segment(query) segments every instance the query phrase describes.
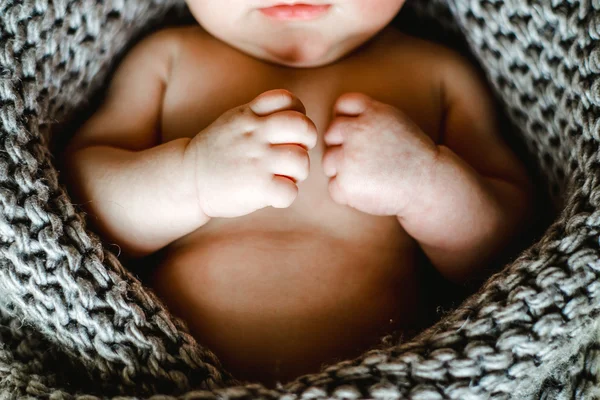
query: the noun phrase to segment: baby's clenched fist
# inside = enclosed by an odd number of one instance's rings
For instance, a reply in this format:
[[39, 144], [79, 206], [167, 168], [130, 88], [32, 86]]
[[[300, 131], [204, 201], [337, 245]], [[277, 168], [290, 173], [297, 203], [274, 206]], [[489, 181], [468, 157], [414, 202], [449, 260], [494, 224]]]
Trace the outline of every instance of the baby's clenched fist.
[[438, 151], [436, 144], [405, 114], [393, 106], [379, 102], [361, 93], [347, 93], [339, 97], [334, 107], [335, 116], [323, 137], [327, 147], [322, 160], [324, 172], [330, 178], [329, 191], [333, 200], [342, 205], [347, 205], [365, 213], [382, 216], [400, 215], [413, 200], [414, 195], [431, 182]]
[[279, 89], [264, 92], [249, 103], [227, 111], [209, 126], [192, 138], [186, 150], [186, 158], [191, 158], [195, 167], [195, 183], [197, 188], [199, 205], [203, 213], [209, 217], [239, 217], [269, 206], [285, 208], [292, 204], [298, 193], [297, 182], [307, 179], [309, 171], [309, 160], [308, 151], [317, 144], [317, 131], [315, 125], [306, 115], [305, 108], [298, 98], [288, 91]]

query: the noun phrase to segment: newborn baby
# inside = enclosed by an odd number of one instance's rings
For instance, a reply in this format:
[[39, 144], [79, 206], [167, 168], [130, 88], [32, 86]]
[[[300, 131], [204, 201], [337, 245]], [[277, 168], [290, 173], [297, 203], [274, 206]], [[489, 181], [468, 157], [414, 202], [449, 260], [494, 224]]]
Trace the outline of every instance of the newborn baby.
[[72, 197], [82, 204], [105, 241], [119, 245], [123, 255], [132, 260], [154, 255], [159, 260], [149, 283], [174, 313], [184, 319], [200, 344], [210, 349], [237, 378], [272, 384], [319, 371], [324, 365], [358, 356], [390, 332], [410, 329], [419, 318], [418, 253], [422, 252], [445, 278], [458, 284], [472, 278], [509, 243], [527, 221], [531, 199], [531, 184], [521, 163], [502, 140], [491, 94], [473, 66], [451, 49], [403, 34], [388, 25], [405, 0], [311, 0], [304, 4], [278, 0], [187, 1], [200, 26], [169, 28], [150, 35], [133, 48], [115, 73], [103, 105], [79, 130], [64, 152], [64, 172]]

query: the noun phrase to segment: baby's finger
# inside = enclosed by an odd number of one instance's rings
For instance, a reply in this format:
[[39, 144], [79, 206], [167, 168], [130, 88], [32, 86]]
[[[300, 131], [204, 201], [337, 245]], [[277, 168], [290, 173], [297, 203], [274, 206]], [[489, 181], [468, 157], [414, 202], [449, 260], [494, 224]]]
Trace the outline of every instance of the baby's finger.
[[296, 111], [283, 111], [267, 116], [265, 122], [263, 131], [267, 141], [272, 144], [299, 144], [307, 149], [311, 149], [316, 146], [318, 136], [316, 127], [312, 120], [304, 115]]
[[347, 205], [347, 198], [343, 190], [339, 184], [338, 176], [337, 176], [330, 179], [328, 184], [328, 188], [331, 198], [337, 203], [341, 205]]
[[340, 145], [344, 143], [345, 136], [346, 132], [350, 130], [353, 123], [356, 123], [356, 117], [338, 116], [333, 119], [323, 136], [323, 140], [327, 146], [331, 146]]
[[298, 188], [293, 181], [286, 177], [274, 175], [271, 182], [270, 187], [268, 190], [269, 201], [269, 205], [275, 208], [287, 208], [293, 203], [297, 196], [298, 192]]
[[331, 177], [335, 176], [341, 162], [343, 158], [343, 146], [334, 146], [327, 148], [323, 155], [322, 164], [323, 170], [326, 176]]
[[357, 116], [363, 113], [368, 107], [372, 99], [368, 96], [364, 94], [360, 93], [352, 92], [354, 93], [346, 93], [341, 95], [337, 100], [334, 106], [334, 113], [338, 115]]
[[249, 106], [252, 111], [259, 116], [265, 116], [279, 111], [288, 110], [294, 110], [303, 114], [307, 114], [305, 108], [302, 102], [292, 93], [284, 89], [275, 89], [262, 93], [249, 103]]
[[310, 164], [309, 156], [306, 150], [296, 145], [278, 145], [273, 147], [272, 147], [270, 156], [269, 157], [270, 171], [274, 174], [289, 177], [295, 180], [296, 182], [303, 181], [308, 177]]

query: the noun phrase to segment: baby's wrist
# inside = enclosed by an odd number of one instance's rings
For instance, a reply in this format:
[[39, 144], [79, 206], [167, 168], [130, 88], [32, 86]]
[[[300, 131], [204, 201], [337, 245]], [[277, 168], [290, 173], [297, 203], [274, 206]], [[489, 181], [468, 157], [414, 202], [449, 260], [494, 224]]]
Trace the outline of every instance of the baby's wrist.
[[199, 181], [198, 177], [202, 175], [198, 170], [201, 166], [197, 161], [197, 150], [195, 146], [190, 144], [193, 140], [189, 138], [183, 153], [183, 167], [186, 172], [186, 185], [191, 189], [188, 196], [185, 201], [195, 213], [199, 222], [199, 227], [203, 225], [209, 221], [211, 217], [206, 213], [202, 206], [203, 202], [199, 185]]
[[443, 196], [436, 180], [440, 168], [444, 168], [446, 146], [436, 146], [436, 150], [423, 159], [416, 182], [408, 182], [401, 179], [400, 182], [407, 182], [397, 190], [399, 201], [398, 209], [396, 215], [399, 218], [417, 218], [427, 211], [432, 206], [432, 202], [441, 201]]

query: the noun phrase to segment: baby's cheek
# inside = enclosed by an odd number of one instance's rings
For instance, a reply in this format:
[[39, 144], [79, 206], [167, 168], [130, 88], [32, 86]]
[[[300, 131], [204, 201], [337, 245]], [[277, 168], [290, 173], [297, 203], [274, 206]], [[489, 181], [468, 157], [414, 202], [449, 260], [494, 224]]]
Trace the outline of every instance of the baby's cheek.
[[370, 25], [382, 27], [386, 25], [398, 12], [404, 4], [405, 0], [354, 0], [357, 12], [365, 23]]

